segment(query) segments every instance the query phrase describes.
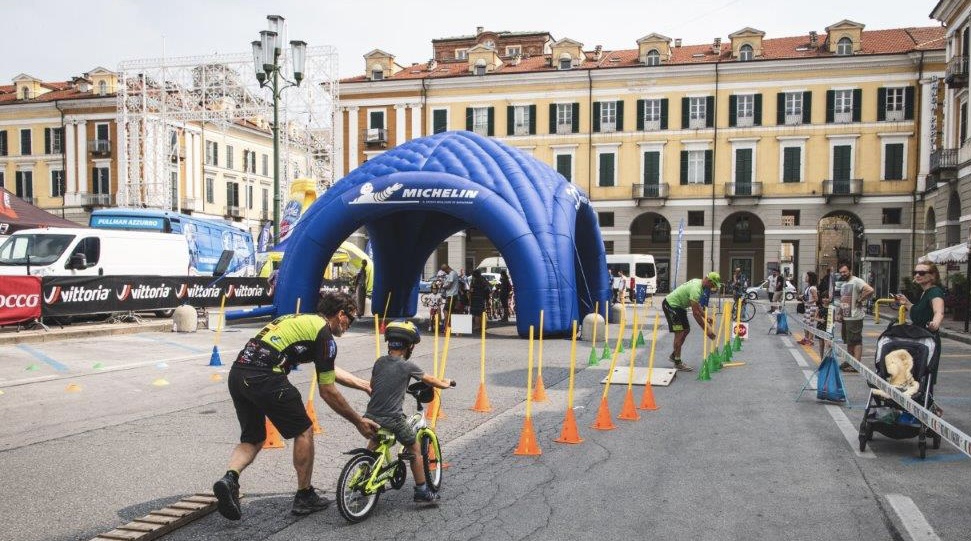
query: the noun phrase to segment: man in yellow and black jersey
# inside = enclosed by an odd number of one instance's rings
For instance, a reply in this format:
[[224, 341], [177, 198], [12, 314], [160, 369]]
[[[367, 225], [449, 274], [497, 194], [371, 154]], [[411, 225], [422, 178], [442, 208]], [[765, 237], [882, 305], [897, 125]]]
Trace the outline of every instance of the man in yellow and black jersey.
[[335, 339], [343, 334], [356, 318], [357, 307], [353, 298], [345, 293], [335, 292], [324, 295], [317, 307], [317, 314], [297, 314], [281, 316], [268, 324], [243, 347], [230, 371], [228, 380], [229, 389], [241, 428], [240, 442], [232, 452], [227, 473], [213, 485], [213, 490], [218, 499], [218, 510], [226, 518], [238, 521], [241, 517], [239, 498], [239, 474], [251, 463], [262, 448], [266, 436], [264, 416], [271, 421], [285, 439], [293, 439], [293, 458], [298, 487], [292, 507], [292, 514], [304, 515], [326, 508], [330, 501], [319, 495], [311, 485], [314, 451], [312, 423], [307, 414], [299, 391], [289, 382], [287, 375], [295, 365], [313, 362], [317, 373], [317, 382], [322, 399], [336, 412], [355, 425], [362, 436], [371, 437], [380, 426], [373, 420], [361, 417], [346, 401], [334, 383], [371, 393], [369, 382], [335, 366], [337, 347]]

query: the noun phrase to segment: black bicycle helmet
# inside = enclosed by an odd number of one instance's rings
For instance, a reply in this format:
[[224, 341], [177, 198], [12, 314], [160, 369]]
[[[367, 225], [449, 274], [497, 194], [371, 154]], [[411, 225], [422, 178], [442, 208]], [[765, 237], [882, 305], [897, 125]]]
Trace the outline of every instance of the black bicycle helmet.
[[396, 342], [404, 347], [419, 343], [421, 339], [419, 331], [417, 327], [413, 322], [405, 320], [398, 320], [390, 323], [386, 326], [385, 333], [385, 338], [392, 346]]

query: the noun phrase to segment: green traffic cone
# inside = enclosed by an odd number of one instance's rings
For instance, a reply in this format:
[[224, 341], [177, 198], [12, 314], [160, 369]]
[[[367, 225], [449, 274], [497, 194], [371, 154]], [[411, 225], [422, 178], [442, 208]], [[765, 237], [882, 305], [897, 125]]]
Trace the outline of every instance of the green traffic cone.
[[93, 365], [92, 369], [97, 370], [102, 370], [104, 367], [103, 363], [99, 362], [98, 362]]
[[706, 358], [702, 363], [697, 380], [702, 381], [709, 381], [711, 380], [709, 364]]
[[742, 347], [742, 341], [740, 337], [736, 335], [732, 343], [732, 347], [733, 351], [737, 352], [741, 351]]
[[722, 351], [722, 358], [724, 363], [732, 362], [733, 357], [733, 352], [731, 344], [726, 343]]
[[722, 363], [721, 356], [720, 352], [715, 348], [712, 352], [710, 356], [710, 370], [714, 372], [720, 371], [722, 367]]
[[596, 351], [595, 347], [591, 349], [588, 361], [588, 366], [594, 366], [598, 365], [600, 360]]
[[25, 370], [28, 371], [34, 371], [39, 370], [39, 366], [37, 364], [33, 363], [32, 363], [26, 367]]
[[601, 360], [609, 359], [611, 357], [611, 353], [609, 349], [608, 350], [608, 346], [605, 342], [602, 353], [601, 358]]
[[624, 341], [622, 337], [621, 336], [618, 340], [619, 344], [619, 348], [618, 352], [620, 353], [624, 353], [625, 351], [624, 345]]
[[637, 338], [636, 343], [637, 346], [643, 346], [645, 345], [645, 341], [642, 333], [639, 329]]

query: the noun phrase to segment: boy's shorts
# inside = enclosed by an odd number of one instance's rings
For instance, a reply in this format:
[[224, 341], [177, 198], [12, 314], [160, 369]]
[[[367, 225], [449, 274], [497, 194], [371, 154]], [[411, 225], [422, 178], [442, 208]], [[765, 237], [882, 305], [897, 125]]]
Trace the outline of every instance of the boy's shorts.
[[379, 424], [382, 428], [392, 432], [399, 443], [405, 446], [409, 446], [415, 443], [416, 439], [416, 431], [409, 425], [407, 417], [403, 415], [396, 418], [378, 418], [365, 414], [365, 417], [372, 419]]

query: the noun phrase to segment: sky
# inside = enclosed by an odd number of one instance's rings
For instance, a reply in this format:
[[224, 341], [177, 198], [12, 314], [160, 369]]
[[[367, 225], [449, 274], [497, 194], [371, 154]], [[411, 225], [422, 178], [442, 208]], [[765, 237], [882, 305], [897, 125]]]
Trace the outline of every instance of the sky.
[[605, 50], [636, 49], [636, 39], [654, 32], [683, 40], [684, 45], [708, 43], [748, 26], [766, 32], [766, 38], [805, 35], [812, 29], [823, 34], [824, 28], [845, 18], [864, 24], [867, 30], [941, 24], [928, 16], [938, 0], [599, 0], [516, 1], [500, 0], [478, 3], [485, 9], [471, 9], [474, 4], [457, 0], [373, 0], [363, 1], [339, 0], [257, 2], [248, 0], [46, 0], [42, 2], [4, 2], [1, 26], [7, 44], [18, 44], [0, 59], [0, 84], [11, 84], [12, 78], [23, 72], [46, 81], [64, 81], [99, 66], [114, 70], [122, 60], [250, 52], [250, 44], [265, 27], [268, 13], [286, 17], [288, 38], [304, 40], [310, 45], [331, 45], [338, 50], [341, 78], [364, 73], [363, 55], [376, 48], [392, 53], [401, 66], [430, 59], [432, 39], [473, 34], [478, 26], [495, 31], [548, 31], [555, 39], [572, 38], [591, 50], [599, 43]]

